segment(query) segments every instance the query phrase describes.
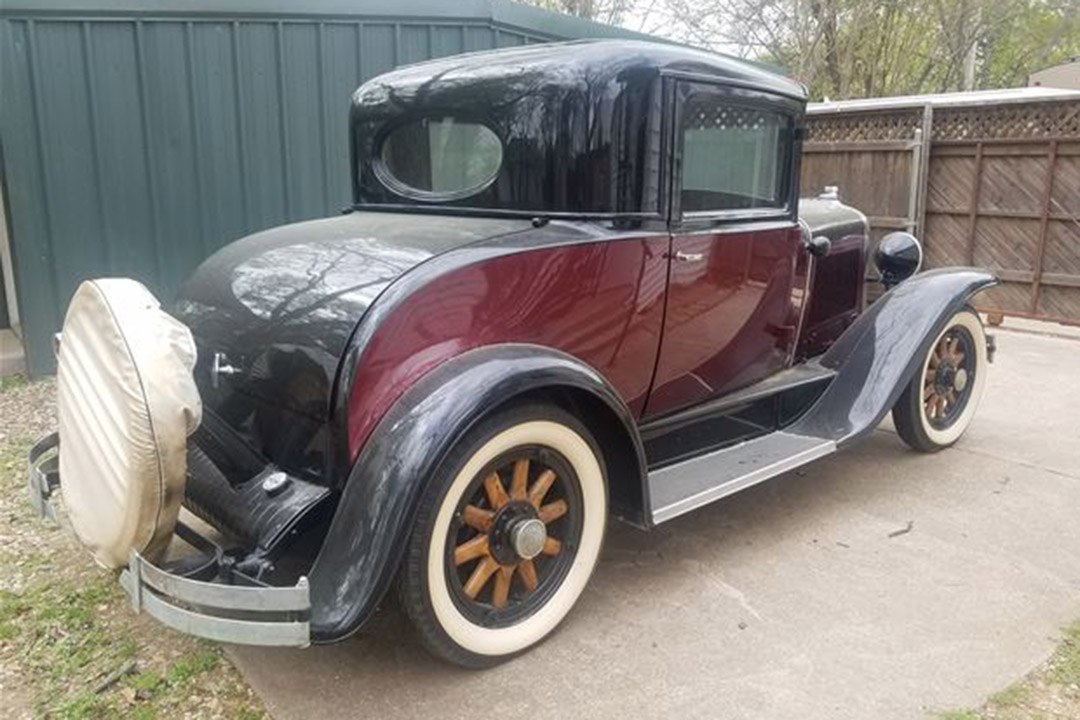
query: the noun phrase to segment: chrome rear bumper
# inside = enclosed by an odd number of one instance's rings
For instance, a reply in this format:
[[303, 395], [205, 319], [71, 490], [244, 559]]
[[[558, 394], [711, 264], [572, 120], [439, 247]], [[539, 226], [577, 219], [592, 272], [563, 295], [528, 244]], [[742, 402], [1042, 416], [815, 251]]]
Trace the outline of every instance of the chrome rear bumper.
[[[236, 569], [236, 561], [220, 547], [180, 522], [175, 534], [202, 554], [172, 567], [155, 565], [133, 550], [128, 565], [120, 574], [120, 584], [129, 596], [136, 612], [145, 612], [165, 625], [184, 633], [217, 641], [249, 645], [305, 647], [310, 644], [310, 597], [307, 579], [302, 576], [294, 587], [270, 586]], [[28, 490], [30, 503], [41, 517], [56, 521], [56, 511], [49, 499], [60, 484], [58, 462], [59, 436], [53, 433], [38, 441], [28, 452]], [[196, 579], [196, 575], [214, 580]]]
[[301, 578], [295, 587], [246, 586], [200, 581], [174, 575], [142, 558], [136, 551], [132, 552], [128, 567], [120, 574], [120, 583], [129, 596], [136, 612], [144, 611], [167, 626], [184, 633], [222, 642], [255, 645], [305, 647], [311, 643], [308, 616], [310, 609], [309, 587], [306, 578]]
[[28, 488], [29, 502], [39, 516], [53, 522], [57, 521], [55, 509], [49, 501], [52, 494], [59, 485], [58, 454], [59, 439], [58, 433], [54, 432], [37, 441], [28, 452]]

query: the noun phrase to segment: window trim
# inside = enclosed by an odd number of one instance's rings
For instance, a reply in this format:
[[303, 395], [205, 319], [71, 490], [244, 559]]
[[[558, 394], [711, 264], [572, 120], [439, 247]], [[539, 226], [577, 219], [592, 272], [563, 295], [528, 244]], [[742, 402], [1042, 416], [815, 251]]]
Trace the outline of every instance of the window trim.
[[[673, 87], [673, 111], [669, 113], [671, 125], [668, 134], [671, 150], [668, 166], [669, 181], [668, 192], [669, 225], [673, 228], [684, 228], [688, 225], [703, 226], [736, 222], [780, 220], [795, 221], [797, 214], [798, 177], [803, 121], [806, 106], [801, 101], [781, 95], [722, 82], [712, 82], [701, 79], [673, 76], [666, 79]], [[787, 155], [783, 163], [784, 177], [781, 184], [780, 197], [784, 200], [779, 207], [690, 211], [683, 213], [682, 206], [683, 117], [690, 100], [701, 95], [714, 97], [721, 103], [773, 112], [787, 118], [791, 124], [791, 136], [786, 149]]]
[[[795, 125], [789, 115], [781, 112], [763, 109], [756, 105], [742, 102], [713, 102], [713, 97], [703, 93], [694, 93], [684, 99], [685, 109], [693, 109], [694, 116], [688, 125], [680, 125], [679, 133], [685, 159], [685, 145], [691, 136], [707, 143], [719, 142], [724, 149], [719, 155], [713, 147], [707, 154], [715, 163], [724, 165], [730, 180], [738, 187], [725, 187], [714, 183], [715, 177], [708, 178], [707, 187], [693, 187], [688, 190], [707, 193], [712, 200], [725, 206], [683, 212], [685, 217], [706, 216], [724, 212], [739, 211], [753, 214], [757, 211], [773, 212], [783, 209], [788, 201], [786, 190], [787, 171], [786, 155], [790, 150], [790, 136]], [[709, 127], [716, 112], [739, 116], [756, 114], [769, 120], [770, 129], [764, 134], [757, 133], [754, 128], [748, 128], [751, 134], [738, 138], [729, 133], [743, 134], [744, 130], [734, 127]], [[743, 166], [742, 162], [730, 161], [724, 154], [741, 146], [741, 139], [751, 143], [762, 141], [768, 142], [767, 135], [776, 132], [772, 152], [755, 154], [754, 163]], [[680, 204], [686, 203], [688, 162], [684, 161], [680, 168]], [[704, 126], [697, 118], [700, 114], [706, 117]], [[743, 185], [748, 179], [753, 187]], [[757, 191], [762, 191], [768, 195], [759, 196]], [[748, 206], [739, 207], [740, 202], [745, 202]], [[724, 195], [726, 202], [715, 195]], [[765, 176], [760, 182], [759, 175]]]
[[[379, 131], [372, 145], [373, 152], [370, 160], [372, 171], [380, 183], [394, 194], [416, 201], [434, 204], [462, 200], [482, 193], [494, 183], [502, 173], [505, 160], [506, 144], [501, 134], [486, 121], [465, 113], [454, 113], [448, 110], [436, 110], [429, 112], [410, 114], [385, 124]], [[383, 156], [386, 143], [394, 133], [406, 126], [426, 120], [436, 120], [443, 118], [451, 118], [458, 122], [480, 126], [492, 134], [499, 144], [499, 162], [494, 172], [480, 183], [458, 190], [443, 192], [428, 191], [409, 185], [395, 175], [385, 162]]]

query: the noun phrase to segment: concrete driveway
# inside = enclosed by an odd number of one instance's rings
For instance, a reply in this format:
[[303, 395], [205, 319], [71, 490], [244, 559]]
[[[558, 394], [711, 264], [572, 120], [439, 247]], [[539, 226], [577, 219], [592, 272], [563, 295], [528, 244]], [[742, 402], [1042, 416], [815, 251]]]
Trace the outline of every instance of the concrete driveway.
[[[915, 454], [903, 446], [887, 423], [860, 446], [673, 521], [648, 534], [613, 523], [601, 565], [575, 611], [548, 642], [509, 664], [484, 672], [465, 672], [430, 659], [410, 636], [407, 623], [392, 607], [381, 614], [368, 634], [334, 646], [299, 651], [234, 648], [230, 655], [277, 718], [576, 718], [693, 718], [844, 719], [921, 718], [935, 710], [974, 705], [1028, 672], [1051, 653], [1059, 627], [1080, 616], [1080, 339], [1000, 330], [999, 350], [982, 407], [966, 437], [954, 448], [932, 457]], [[1025, 324], [1051, 333], [1057, 326]]]

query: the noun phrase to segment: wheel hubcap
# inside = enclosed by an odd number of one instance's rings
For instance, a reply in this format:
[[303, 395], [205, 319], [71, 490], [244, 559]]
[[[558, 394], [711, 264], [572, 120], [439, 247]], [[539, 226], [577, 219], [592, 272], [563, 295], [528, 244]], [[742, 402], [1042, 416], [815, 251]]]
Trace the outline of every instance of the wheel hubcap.
[[510, 534], [512, 546], [519, 557], [525, 560], [531, 560], [541, 553], [547, 538], [546, 525], [537, 518], [529, 518], [515, 523], [511, 529]]

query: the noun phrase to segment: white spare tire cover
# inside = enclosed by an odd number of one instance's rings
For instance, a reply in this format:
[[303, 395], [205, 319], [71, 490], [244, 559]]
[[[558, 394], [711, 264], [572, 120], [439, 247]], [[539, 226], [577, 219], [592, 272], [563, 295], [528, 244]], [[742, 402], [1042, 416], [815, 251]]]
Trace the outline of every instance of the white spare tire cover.
[[132, 548], [152, 561], [161, 557], [173, 533], [184, 492], [187, 438], [201, 421], [202, 405], [192, 374], [197, 354], [189, 328], [162, 311], [157, 300], [143, 285], [131, 279], [101, 279], [84, 282], [77, 290], [69, 306], [63, 326], [58, 359], [59, 464], [63, 500], [76, 533], [100, 565], [113, 569], [127, 564]]

